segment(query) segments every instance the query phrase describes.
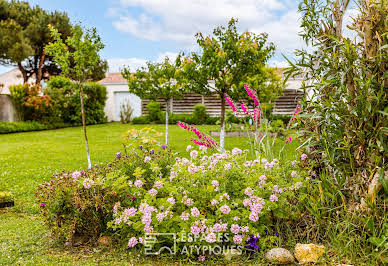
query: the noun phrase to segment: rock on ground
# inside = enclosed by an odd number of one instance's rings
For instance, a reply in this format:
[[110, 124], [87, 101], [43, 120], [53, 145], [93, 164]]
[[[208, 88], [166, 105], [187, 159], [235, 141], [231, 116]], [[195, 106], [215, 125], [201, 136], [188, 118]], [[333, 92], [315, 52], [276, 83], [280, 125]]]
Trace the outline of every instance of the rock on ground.
[[287, 264], [292, 263], [294, 262], [294, 258], [290, 251], [286, 250], [288, 249], [280, 248], [274, 248], [270, 250], [264, 255], [269, 262], [277, 264]]
[[323, 245], [307, 244], [302, 244], [298, 243], [295, 247], [294, 257], [302, 264], [306, 263], [317, 262], [322, 255], [323, 255], [325, 251], [325, 247]]

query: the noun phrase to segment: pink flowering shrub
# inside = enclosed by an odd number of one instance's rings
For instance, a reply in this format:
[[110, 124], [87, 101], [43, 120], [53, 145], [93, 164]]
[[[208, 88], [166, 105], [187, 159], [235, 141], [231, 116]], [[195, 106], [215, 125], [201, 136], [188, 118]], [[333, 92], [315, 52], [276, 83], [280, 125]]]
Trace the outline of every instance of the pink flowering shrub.
[[[169, 149], [163, 145], [155, 145], [151, 146], [147, 143], [135, 147], [131, 146], [130, 152], [126, 155], [120, 153], [116, 154], [116, 159], [111, 163], [105, 166], [97, 165], [88, 170], [74, 171], [65, 171], [53, 175], [51, 181], [43, 183], [38, 189], [36, 194], [45, 222], [50, 228], [55, 236], [66, 241], [71, 241], [74, 235], [81, 235], [93, 239], [98, 238], [100, 234], [108, 232], [107, 223], [113, 219], [113, 215], [124, 206], [136, 206], [146, 195], [150, 197], [161, 196], [159, 191], [170, 176], [170, 168], [174, 161], [173, 155]], [[136, 212], [134, 208], [129, 208], [125, 213], [128, 217], [133, 216]]]
[[[296, 219], [299, 215], [298, 204], [301, 198], [300, 191], [308, 181], [305, 177], [305, 172], [298, 168], [298, 163], [284, 162], [276, 159], [268, 160], [264, 158], [257, 160], [248, 160], [248, 151], [235, 148], [231, 151], [220, 153], [202, 146], [188, 147], [189, 157], [177, 157], [165, 145], [160, 145], [147, 136], [140, 136], [138, 131], [129, 132], [125, 153], [117, 153], [114, 161], [106, 166], [96, 166], [88, 170], [64, 172], [54, 175], [52, 180], [41, 185], [36, 194], [46, 223], [56, 236], [71, 241], [74, 235], [84, 235], [95, 241], [100, 235], [111, 234], [117, 242], [129, 249], [134, 249], [142, 252], [147, 233], [173, 233], [180, 239], [177, 243], [178, 254], [189, 245], [201, 247], [229, 246], [233, 245], [243, 247], [243, 252], [254, 251], [267, 248], [277, 241], [273, 234], [276, 223]], [[158, 241], [154, 244], [156, 249], [162, 247], [172, 247], [174, 243], [171, 237], [158, 235]], [[299, 163], [306, 163], [306, 156], [301, 156]], [[136, 140], [131, 139], [130, 135], [135, 135]]]
[[[121, 236], [125, 236], [126, 246], [143, 250], [141, 241], [146, 233], [175, 233], [179, 237], [192, 237], [192, 243], [178, 242], [178, 248], [182, 250], [187, 245], [209, 246], [220, 245], [219, 237], [220, 233], [229, 235], [228, 241], [221, 241], [221, 245], [250, 245], [253, 236], [257, 238], [267, 232], [274, 231], [274, 221], [290, 220], [299, 216], [297, 207], [300, 190], [306, 181], [304, 177], [305, 173], [290, 163], [283, 163], [275, 159], [270, 162], [264, 159], [260, 160], [247, 160], [247, 152], [236, 148], [232, 152], [218, 153], [199, 153], [190, 146], [190, 158], [176, 157], [168, 178], [163, 180], [163, 185], [159, 186], [160, 180], [150, 184], [146, 183], [145, 186], [151, 188], [147, 190], [142, 187], [130, 186], [130, 193], [136, 195], [143, 196], [134, 202], [120, 203], [120, 207], [114, 212], [113, 219], [109, 223], [109, 227]], [[173, 246], [172, 239], [160, 237], [155, 245], [164, 246]], [[158, 193], [148, 193], [156, 189]]]

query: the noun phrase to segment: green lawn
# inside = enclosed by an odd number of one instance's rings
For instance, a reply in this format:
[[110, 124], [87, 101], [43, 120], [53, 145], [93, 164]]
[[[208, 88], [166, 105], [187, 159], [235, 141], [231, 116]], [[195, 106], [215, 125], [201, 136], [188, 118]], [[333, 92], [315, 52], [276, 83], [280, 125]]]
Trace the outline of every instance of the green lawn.
[[[79, 250], [55, 246], [55, 242], [50, 238], [48, 230], [42, 223], [39, 216], [39, 206], [35, 199], [34, 194], [36, 187], [43, 182], [49, 180], [52, 174], [63, 169], [81, 169], [87, 167], [84, 141], [81, 127], [63, 129], [0, 135], [0, 191], [11, 191], [16, 197], [16, 207], [5, 210], [0, 210], [0, 264], [50, 264], [55, 263], [66, 264], [79, 263], [86, 264], [103, 263], [110, 264], [115, 263], [128, 262], [128, 253], [107, 252], [99, 249], [85, 249]], [[93, 164], [106, 163], [112, 160], [117, 152], [123, 149], [121, 137], [125, 131], [133, 127], [142, 129], [143, 125], [125, 125], [118, 123], [111, 123], [102, 125], [88, 126], [88, 133], [92, 160]], [[174, 125], [170, 129], [170, 147], [175, 151], [186, 155], [185, 148], [190, 142], [191, 134]], [[226, 138], [226, 149], [237, 147], [244, 149], [249, 147], [249, 142], [247, 138]], [[298, 143], [294, 142], [289, 145], [286, 155], [291, 159], [297, 155], [294, 151]], [[218, 126], [199, 126], [206, 134], [210, 130], [217, 130]], [[164, 125], [151, 125], [159, 131], [164, 132]], [[277, 149], [282, 146], [283, 140], [277, 140]], [[131, 263], [136, 258], [131, 258]]]

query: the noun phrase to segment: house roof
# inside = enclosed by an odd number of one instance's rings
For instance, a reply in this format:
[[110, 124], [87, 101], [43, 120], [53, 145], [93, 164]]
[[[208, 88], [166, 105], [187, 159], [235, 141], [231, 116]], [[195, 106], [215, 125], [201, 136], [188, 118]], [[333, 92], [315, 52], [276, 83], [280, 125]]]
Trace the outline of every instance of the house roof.
[[123, 84], [127, 84], [127, 80], [122, 77], [121, 73], [108, 73], [106, 77], [100, 81], [99, 82], [99, 83], [104, 84], [116, 83]]
[[9, 90], [9, 86], [14, 85], [23, 84], [23, 80], [21, 72], [20, 73], [19, 69], [15, 68], [16, 69], [13, 69], [0, 75], [0, 84], [4, 85], [0, 87], [0, 94], [10, 94]]

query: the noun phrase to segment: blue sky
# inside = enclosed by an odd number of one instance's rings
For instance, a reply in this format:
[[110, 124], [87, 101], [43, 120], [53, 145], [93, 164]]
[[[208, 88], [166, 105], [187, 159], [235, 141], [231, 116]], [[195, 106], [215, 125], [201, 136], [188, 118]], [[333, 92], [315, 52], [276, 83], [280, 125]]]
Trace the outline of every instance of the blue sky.
[[[51, 10], [58, 10], [67, 12], [73, 23], [80, 22], [87, 27], [96, 27], [106, 46], [100, 55], [109, 61], [110, 72], [116, 72], [124, 65], [135, 68], [142, 65], [148, 60], [154, 61], [159, 60], [167, 55], [172, 56], [181, 51], [192, 51], [196, 49], [194, 34], [197, 32], [210, 33], [213, 28], [219, 25], [225, 25], [231, 17], [239, 18], [239, 27], [241, 31], [249, 30], [257, 33], [268, 32], [270, 40], [274, 42], [277, 48], [277, 53], [270, 63], [281, 67], [285, 64], [282, 54], [292, 58], [292, 50], [302, 47], [302, 42], [298, 36], [299, 26], [299, 17], [296, 0], [27, 0], [32, 5], [38, 5], [44, 9]], [[4, 72], [10, 68], [0, 67], [0, 73]]]

